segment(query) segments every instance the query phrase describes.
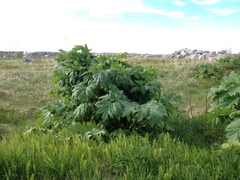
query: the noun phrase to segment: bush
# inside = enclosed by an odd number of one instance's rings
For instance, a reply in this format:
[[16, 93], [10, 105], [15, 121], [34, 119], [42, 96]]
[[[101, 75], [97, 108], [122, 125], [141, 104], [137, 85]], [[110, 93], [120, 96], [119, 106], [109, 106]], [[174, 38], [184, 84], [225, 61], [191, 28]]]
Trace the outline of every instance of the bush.
[[225, 75], [229, 75], [231, 71], [235, 71], [239, 70], [240, 66], [240, 55], [236, 55], [234, 56], [229, 56], [222, 58], [221, 57], [218, 61], [217, 59], [217, 63], [213, 64], [208, 63], [204, 64], [198, 65], [193, 69], [193, 73], [194, 77], [195, 77], [202, 81], [208, 81], [217, 82], [222, 79], [223, 76]]
[[222, 75], [222, 71], [219, 69], [217, 65], [213, 64], [202, 64], [197, 66], [193, 69], [193, 73], [194, 77], [195, 77], [202, 81], [206, 81], [207, 79], [207, 81], [212, 80], [210, 81], [215, 81], [215, 82], [221, 79]]
[[225, 148], [233, 147], [236, 149], [240, 149], [240, 141], [239, 143], [240, 135], [240, 82], [240, 76], [238, 76], [235, 72], [231, 72], [229, 76], [225, 77], [219, 86], [220, 87], [214, 87], [210, 89], [209, 95], [212, 99], [212, 101], [211, 106], [209, 110], [210, 114], [209, 119], [215, 123], [213, 124], [218, 124], [219, 122], [228, 124], [225, 130], [227, 132], [226, 136], [228, 140], [228, 143], [223, 145]]
[[53, 91], [59, 95], [59, 99], [49, 103], [43, 108], [43, 112], [40, 121], [40, 129], [53, 131], [57, 133], [66, 128], [71, 130], [75, 128], [74, 132], [82, 133], [80, 129], [76, 130], [77, 124], [85, 122], [96, 128], [87, 133], [89, 138], [95, 135], [105, 135], [109, 133], [113, 133], [123, 132], [130, 133], [134, 132], [143, 133], [156, 133], [174, 129], [170, 119], [171, 114], [176, 112], [177, 108], [173, 106], [172, 101], [180, 102], [180, 99], [173, 93], [165, 95], [161, 95], [161, 85], [157, 80], [157, 72], [152, 67], [145, 68], [122, 61], [125, 55], [112, 56], [94, 56], [90, 51], [86, 45], [84, 46], [75, 46], [72, 50], [68, 52], [61, 50], [61, 54], [56, 57], [57, 64], [54, 73], [54, 82], [60, 87]]
[[219, 68], [219, 69], [223, 70], [221, 71], [224, 72], [225, 75], [229, 75], [231, 71], [234, 71], [239, 70], [240, 66], [240, 55], [237, 55], [233, 56], [229, 56], [222, 58], [221, 58], [218, 60], [217, 60]]

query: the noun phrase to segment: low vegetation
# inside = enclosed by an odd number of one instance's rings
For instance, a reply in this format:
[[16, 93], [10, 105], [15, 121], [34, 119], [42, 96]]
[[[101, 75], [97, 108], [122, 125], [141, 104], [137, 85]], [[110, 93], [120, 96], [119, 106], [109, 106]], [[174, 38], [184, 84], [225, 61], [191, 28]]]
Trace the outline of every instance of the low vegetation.
[[110, 135], [115, 137], [118, 132], [127, 134], [138, 133], [142, 134], [147, 133], [155, 134], [166, 130], [170, 130], [174, 128], [173, 123], [170, 116], [177, 112], [177, 108], [173, 106], [172, 101], [178, 101], [179, 98], [174, 93], [161, 95], [161, 84], [157, 79], [158, 77], [155, 69], [132, 64], [121, 60], [126, 56], [122, 55], [113, 57], [107, 56], [95, 56], [91, 54], [87, 46], [77, 46], [68, 52], [63, 51], [56, 59], [58, 63], [54, 72], [54, 82], [59, 86], [54, 91], [60, 97], [43, 108], [43, 113], [39, 123], [41, 123], [40, 129], [44, 131], [48, 130], [60, 134], [63, 129], [76, 132], [81, 133], [82, 129], [80, 127], [83, 122], [89, 126], [89, 124], [94, 127], [87, 133], [90, 138], [104, 137], [108, 139]]
[[68, 52], [62, 51], [56, 59], [56, 63], [49, 59], [34, 59], [34, 63], [25, 63], [20, 59], [0, 59], [0, 179], [167, 179], [240, 179], [239, 170], [240, 165], [239, 154], [239, 136], [240, 132], [239, 119], [239, 73], [238, 62], [239, 56], [232, 56], [209, 62], [204, 60], [146, 58], [130, 58], [123, 56], [94, 56], [86, 46], [77, 46]]

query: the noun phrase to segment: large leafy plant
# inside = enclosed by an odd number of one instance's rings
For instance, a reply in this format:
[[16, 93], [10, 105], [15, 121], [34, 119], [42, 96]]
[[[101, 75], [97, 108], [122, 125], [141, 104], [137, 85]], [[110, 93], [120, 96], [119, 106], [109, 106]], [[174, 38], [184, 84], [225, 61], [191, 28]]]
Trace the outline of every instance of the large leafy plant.
[[209, 110], [210, 114], [209, 119], [215, 123], [216, 124], [220, 123], [219, 122], [227, 124], [226, 128], [226, 132], [227, 132], [226, 136], [228, 140], [228, 143], [224, 144], [223, 147], [230, 147], [234, 146], [236, 149], [236, 147], [240, 149], [240, 141], [239, 143], [240, 135], [240, 76], [238, 76], [235, 72], [231, 72], [229, 76], [225, 77], [219, 86], [220, 87], [214, 87], [210, 89], [209, 96], [210, 97], [212, 98], [212, 102], [211, 106]]
[[89, 137], [94, 137], [110, 133], [123, 132], [154, 133], [162, 131], [174, 129], [169, 116], [177, 110], [171, 102], [179, 100], [175, 94], [161, 95], [161, 85], [157, 80], [158, 75], [155, 69], [149, 67], [145, 68], [132, 64], [126, 62], [122, 60], [126, 55], [108, 56], [96, 56], [92, 54], [86, 45], [84, 46], [75, 46], [72, 50], [68, 52], [61, 50], [59, 55], [56, 58], [57, 64], [54, 73], [54, 81], [59, 87], [53, 91], [59, 95], [59, 99], [49, 103], [43, 108], [43, 113], [40, 119], [40, 128], [43, 130], [50, 130], [58, 133], [67, 128], [80, 133], [83, 131], [79, 127], [79, 123], [87, 123], [91, 124], [91, 128], [87, 135]]
[[194, 77], [195, 77], [202, 81], [214, 81], [212, 82], [220, 80], [222, 76], [222, 72], [217, 65], [213, 64], [209, 64], [209, 63], [207, 64], [202, 64], [198, 65], [193, 69], [193, 73]]
[[225, 73], [225, 75], [230, 75], [228, 74], [232, 71], [238, 71], [240, 67], [240, 55], [231, 55], [233, 56], [229, 56], [222, 58], [218, 59], [217, 61], [219, 69]]
[[202, 81], [206, 81], [217, 82], [222, 79], [223, 75], [229, 75], [231, 71], [238, 71], [240, 67], [240, 55], [234, 55], [230, 56], [226, 56], [215, 61], [217, 62], [213, 64], [211, 63], [207, 63], [198, 65], [193, 69], [193, 73], [194, 77], [195, 77]]

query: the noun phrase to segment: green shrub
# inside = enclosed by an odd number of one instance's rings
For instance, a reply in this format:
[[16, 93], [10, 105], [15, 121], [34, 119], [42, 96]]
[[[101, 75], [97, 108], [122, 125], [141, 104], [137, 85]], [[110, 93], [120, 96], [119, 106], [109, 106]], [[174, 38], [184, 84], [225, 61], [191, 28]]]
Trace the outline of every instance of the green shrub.
[[[170, 102], [181, 100], [173, 93], [161, 96], [161, 85], [157, 80], [157, 71], [149, 67], [145, 68], [122, 61], [125, 55], [112, 56], [94, 56], [90, 51], [86, 45], [84, 46], [75, 46], [72, 50], [68, 52], [61, 50], [61, 54], [56, 57], [57, 64], [54, 73], [54, 82], [60, 87], [53, 91], [59, 95], [59, 100], [48, 103], [43, 109], [43, 113], [40, 119], [40, 127], [44, 130], [51, 130], [58, 133], [64, 128], [72, 127], [79, 123], [88, 122], [95, 125], [94, 134], [103, 135], [114, 132], [120, 132], [124, 131], [129, 133], [133, 132], [144, 133], [148, 132], [155, 133], [173, 129], [170, 119], [170, 115], [178, 110]], [[89, 137], [93, 137], [91, 131]]]
[[216, 64], [211, 64], [207, 63], [209, 64], [202, 64], [197, 66], [193, 69], [193, 73], [194, 77], [198, 78], [199, 80], [204, 81], [208, 80], [215, 81], [215, 82], [222, 78], [222, 72]]
[[240, 67], [240, 55], [236, 55], [234, 56], [229, 56], [222, 58], [221, 58], [218, 60], [217, 60], [219, 68], [223, 71], [221, 72], [224, 72], [225, 75], [230, 75], [228, 74], [232, 71], [238, 71]]
[[219, 123], [219, 122], [228, 124], [226, 128], [226, 132], [227, 132], [226, 136], [228, 140], [228, 143], [224, 145], [224, 147], [237, 146], [236, 149], [240, 149], [240, 141], [239, 143], [240, 135], [240, 76], [238, 76], [235, 72], [231, 72], [229, 76], [225, 77], [219, 86], [220, 87], [214, 87], [210, 89], [209, 95], [212, 99], [212, 101], [211, 106], [209, 110], [210, 114], [209, 119], [215, 123], [215, 124]]
[[221, 58], [217, 60], [217, 63], [211, 64], [209, 63], [197, 65], [193, 70], [193, 73], [194, 77], [195, 77], [202, 81], [210, 81], [208, 80], [215, 82], [220, 81], [218, 80], [222, 79], [223, 75], [229, 75], [231, 71], [235, 71], [239, 70], [240, 66], [240, 55], [237, 55], [233, 56], [228, 56]]

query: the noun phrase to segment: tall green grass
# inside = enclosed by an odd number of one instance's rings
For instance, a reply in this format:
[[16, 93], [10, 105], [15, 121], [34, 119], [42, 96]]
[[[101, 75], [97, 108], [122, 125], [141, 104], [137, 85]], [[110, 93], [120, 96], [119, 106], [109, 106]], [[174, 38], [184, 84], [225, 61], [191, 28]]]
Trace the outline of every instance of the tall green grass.
[[51, 134], [41, 135], [33, 135], [35, 134], [25, 135], [15, 134], [12, 139], [4, 138], [0, 145], [0, 178], [3, 179], [135, 179], [204, 179], [240, 179], [239, 168], [239, 160], [235, 154], [229, 152], [219, 153], [213, 149], [199, 149], [190, 146], [175, 139], [170, 138], [170, 134], [163, 134], [154, 140], [149, 142], [148, 136], [142, 137], [135, 135], [127, 137], [123, 135], [108, 143], [86, 142], [83, 137], [74, 136], [71, 140], [61, 141]]

